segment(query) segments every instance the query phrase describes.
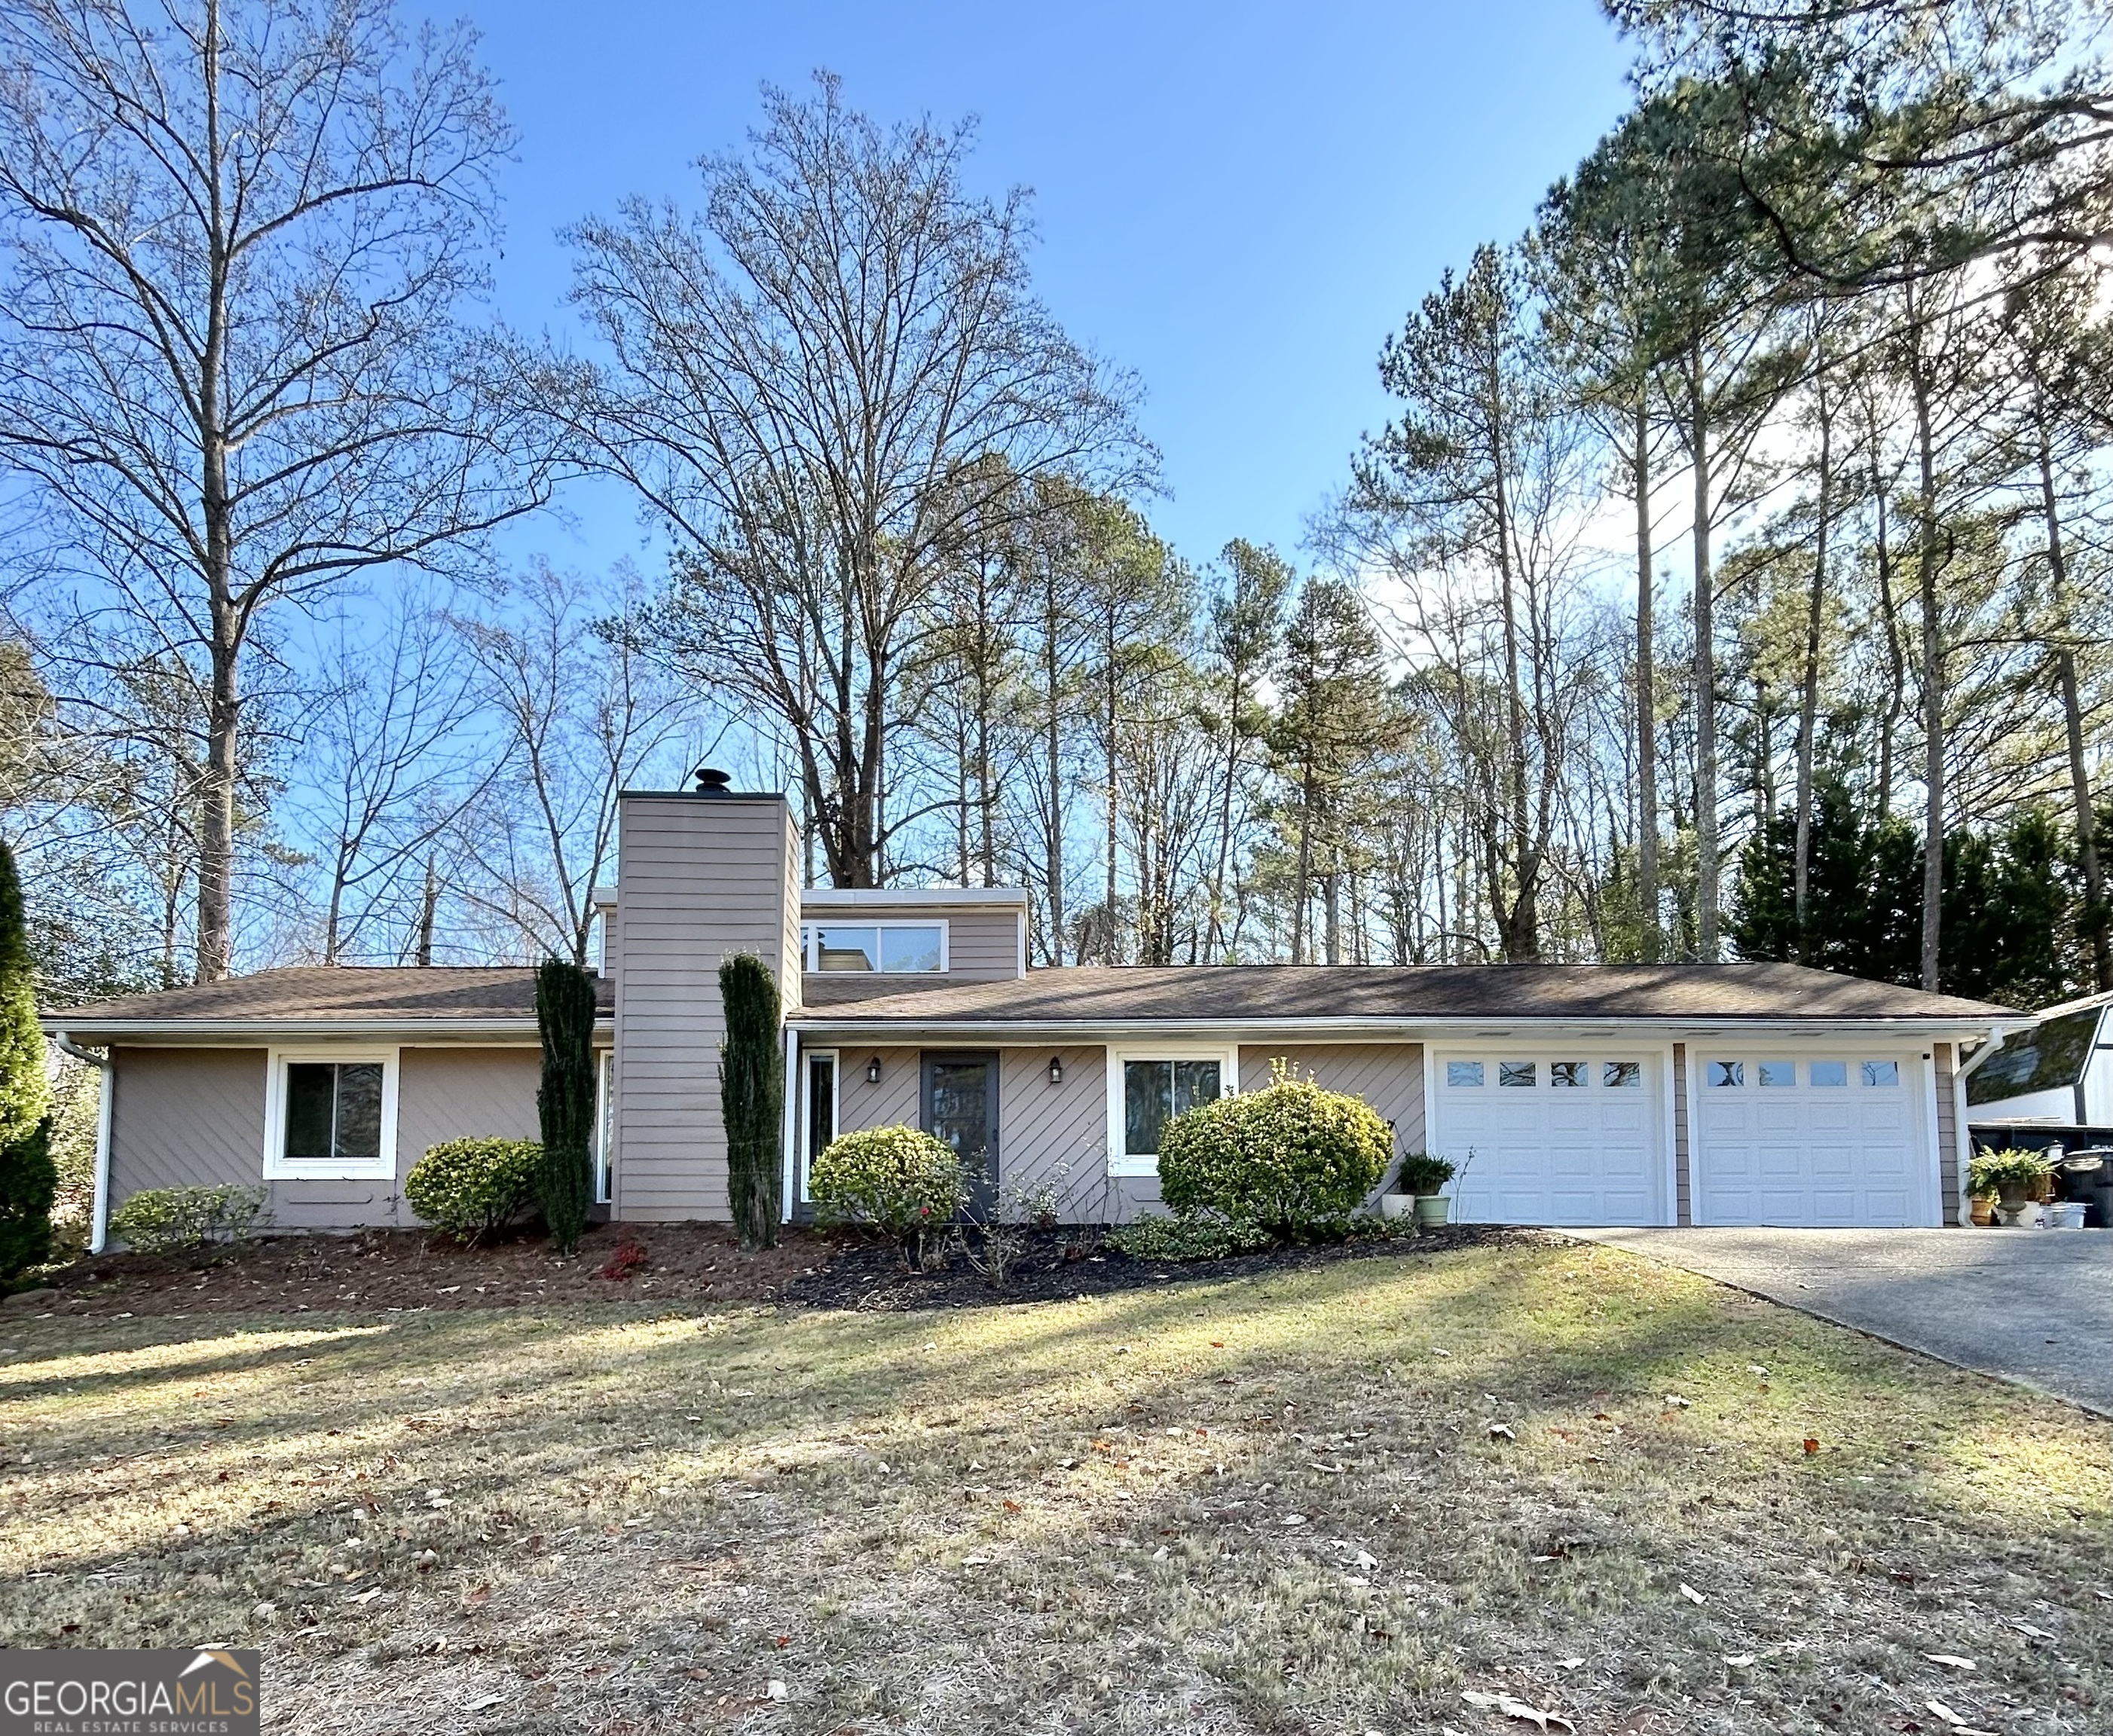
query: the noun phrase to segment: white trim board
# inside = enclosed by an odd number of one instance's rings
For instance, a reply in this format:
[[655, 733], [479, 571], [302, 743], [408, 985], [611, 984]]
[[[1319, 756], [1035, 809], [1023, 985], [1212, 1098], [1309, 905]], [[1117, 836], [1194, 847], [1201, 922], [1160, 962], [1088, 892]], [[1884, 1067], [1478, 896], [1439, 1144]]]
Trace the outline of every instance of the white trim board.
[[1106, 1050], [1107, 1174], [1113, 1178], [1156, 1178], [1158, 1173], [1157, 1154], [1143, 1158], [1130, 1156], [1125, 1150], [1125, 1115], [1124, 1064], [1130, 1061], [1216, 1060], [1221, 1065], [1221, 1096], [1237, 1096], [1240, 1091], [1239, 1046], [1171, 1041], [1108, 1046]]

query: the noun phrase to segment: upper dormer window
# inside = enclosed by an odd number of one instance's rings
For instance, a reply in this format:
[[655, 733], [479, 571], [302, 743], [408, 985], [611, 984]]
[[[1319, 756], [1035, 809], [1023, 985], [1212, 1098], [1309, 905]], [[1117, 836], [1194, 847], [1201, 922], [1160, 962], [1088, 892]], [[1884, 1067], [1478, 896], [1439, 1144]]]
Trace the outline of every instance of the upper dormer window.
[[804, 968], [811, 973], [842, 972], [893, 974], [942, 973], [947, 970], [947, 936], [945, 923], [809, 923], [802, 926]]

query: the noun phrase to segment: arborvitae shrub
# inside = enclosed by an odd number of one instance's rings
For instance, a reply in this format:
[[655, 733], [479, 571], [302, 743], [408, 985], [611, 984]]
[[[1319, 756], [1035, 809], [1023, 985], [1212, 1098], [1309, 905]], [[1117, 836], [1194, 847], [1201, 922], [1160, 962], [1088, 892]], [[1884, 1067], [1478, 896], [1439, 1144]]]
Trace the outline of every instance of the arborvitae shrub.
[[544, 1059], [537, 1100], [542, 1149], [535, 1195], [559, 1253], [568, 1255], [577, 1249], [591, 1201], [593, 1125], [596, 1095], [592, 1041], [596, 1003], [593, 977], [570, 961], [551, 959], [538, 967], [536, 1000]]
[[50, 1214], [57, 1180], [51, 1151], [50, 1092], [45, 1065], [46, 1044], [37, 1019], [34, 977], [20, 886], [11, 850], [0, 841], [0, 1278], [11, 1278], [48, 1258], [51, 1238]]
[[738, 1240], [746, 1250], [775, 1246], [779, 1237], [784, 1081], [778, 988], [773, 973], [760, 958], [746, 954], [728, 956], [719, 968], [727, 1036], [720, 1048], [721, 1107], [727, 1141], [729, 1205]]

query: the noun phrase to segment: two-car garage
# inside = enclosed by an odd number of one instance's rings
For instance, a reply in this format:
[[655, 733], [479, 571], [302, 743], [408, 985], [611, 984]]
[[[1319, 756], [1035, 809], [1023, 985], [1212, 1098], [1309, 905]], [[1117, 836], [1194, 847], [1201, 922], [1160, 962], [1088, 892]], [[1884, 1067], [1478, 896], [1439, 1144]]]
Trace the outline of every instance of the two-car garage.
[[1454, 1210], [1463, 1220], [1585, 1226], [1673, 1224], [1896, 1227], [1942, 1222], [1931, 1079], [1922, 1050], [1884, 1044], [1820, 1050], [1705, 1041], [1652, 1049], [1581, 1041], [1563, 1045], [1504, 1043], [1431, 1049], [1426, 1064], [1431, 1149], [1458, 1164]]

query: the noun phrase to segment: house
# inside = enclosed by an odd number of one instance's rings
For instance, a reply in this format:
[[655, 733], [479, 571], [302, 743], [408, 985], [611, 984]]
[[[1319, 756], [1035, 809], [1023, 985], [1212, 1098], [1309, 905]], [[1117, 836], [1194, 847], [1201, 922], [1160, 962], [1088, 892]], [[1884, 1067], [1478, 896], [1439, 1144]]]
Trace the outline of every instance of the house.
[[[1958, 1221], [1964, 1120], [1960, 1052], [2030, 1023], [2005, 1009], [1786, 965], [1026, 968], [1026, 896], [1018, 891], [802, 891], [801, 837], [783, 798], [704, 788], [622, 797], [618, 884], [596, 895], [604, 923], [597, 1196], [623, 1220], [724, 1219], [728, 1210], [715, 1066], [723, 1020], [714, 973], [730, 952], [760, 955], [785, 990], [787, 1210], [800, 1210], [811, 1160], [837, 1133], [890, 1123], [921, 1123], [1011, 1181], [1051, 1180], [1072, 1219], [1121, 1219], [1154, 1205], [1158, 1128], [1189, 1105], [1266, 1084], [1278, 1061], [1368, 1100], [1393, 1124], [1398, 1151], [1430, 1148], [1456, 1160], [1458, 1216], [1530, 1223], [1933, 1225]], [[51, 1014], [48, 1031], [108, 1053], [98, 1153], [98, 1236], [112, 1204], [144, 1187], [262, 1181], [276, 1225], [322, 1228], [410, 1223], [400, 1184], [413, 1162], [440, 1138], [534, 1135], [539, 1057], [529, 970], [345, 967], [281, 970]]]

